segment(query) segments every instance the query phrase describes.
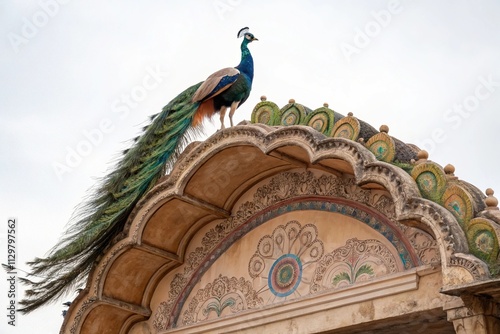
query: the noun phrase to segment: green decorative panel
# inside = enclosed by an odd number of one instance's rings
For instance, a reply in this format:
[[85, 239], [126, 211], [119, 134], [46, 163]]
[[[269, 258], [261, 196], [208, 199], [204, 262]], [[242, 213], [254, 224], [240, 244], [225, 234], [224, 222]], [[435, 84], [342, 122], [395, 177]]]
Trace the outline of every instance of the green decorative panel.
[[463, 228], [468, 221], [473, 218], [473, 209], [472, 200], [469, 194], [461, 187], [457, 185], [447, 186], [442, 198], [442, 205], [449, 211], [453, 214], [459, 223]]
[[392, 138], [386, 133], [380, 132], [370, 138], [366, 144], [367, 147], [376, 157], [379, 160], [387, 162], [391, 162], [395, 159], [396, 151], [395, 144]]
[[328, 136], [330, 135], [334, 124], [334, 115], [333, 110], [325, 107], [322, 107], [315, 110], [307, 115], [304, 123], [309, 126], [322, 133]]
[[474, 218], [467, 223], [465, 232], [468, 240], [470, 251], [472, 254], [490, 264], [494, 264], [497, 260], [499, 250], [498, 237], [496, 231], [492, 226], [491, 221], [483, 218]]
[[441, 203], [442, 194], [443, 194], [447, 183], [446, 176], [444, 172], [441, 167], [434, 163], [430, 162], [425, 162], [415, 166], [412, 171], [411, 175], [416, 182], [419, 189], [421, 193], [424, 198], [432, 200], [438, 203]]
[[352, 116], [348, 116], [343, 118], [336, 122], [332, 130], [331, 136], [334, 137], [344, 138], [356, 141], [359, 135], [360, 131], [360, 124], [358, 120]]
[[294, 103], [290, 103], [281, 109], [280, 114], [280, 120], [279, 124], [286, 126], [303, 124], [306, 117], [306, 113], [305, 109], [302, 105]]
[[280, 112], [279, 107], [275, 103], [267, 101], [262, 101], [256, 105], [252, 113], [251, 118], [251, 123], [257, 123], [266, 124], [272, 126], [279, 124]]

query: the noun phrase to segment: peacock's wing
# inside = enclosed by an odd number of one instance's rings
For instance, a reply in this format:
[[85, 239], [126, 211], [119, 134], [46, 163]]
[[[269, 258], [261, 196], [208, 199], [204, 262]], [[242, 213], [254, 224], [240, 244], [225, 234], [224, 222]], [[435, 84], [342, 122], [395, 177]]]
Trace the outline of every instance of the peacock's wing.
[[221, 93], [231, 87], [232, 84], [237, 80], [240, 75], [240, 71], [235, 68], [224, 68], [214, 73], [208, 77], [196, 91], [193, 97], [193, 101], [197, 102], [201, 102], [205, 100], [209, 99]]
[[115, 169], [104, 178], [86, 203], [78, 209], [72, 223], [61, 240], [45, 258], [37, 258], [28, 263], [32, 269], [31, 276], [44, 276], [41, 280], [33, 281], [24, 278], [23, 282], [31, 287], [26, 291], [26, 298], [19, 303], [23, 306], [21, 312], [28, 313], [43, 305], [54, 301], [86, 277], [102, 253], [122, 232], [127, 219], [136, 204], [164, 173], [166, 167], [172, 163], [193, 132], [192, 121], [201, 103], [191, 101], [193, 96], [203, 83], [199, 83], [187, 89], [172, 100], [153, 120], [142, 136], [138, 138], [135, 145], [125, 153], [123, 157], [116, 165]]

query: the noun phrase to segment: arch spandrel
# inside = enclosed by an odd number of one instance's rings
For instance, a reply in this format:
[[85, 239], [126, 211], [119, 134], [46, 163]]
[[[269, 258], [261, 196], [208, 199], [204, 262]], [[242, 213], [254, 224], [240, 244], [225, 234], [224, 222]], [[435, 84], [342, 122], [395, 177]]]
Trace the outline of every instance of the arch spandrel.
[[[336, 213], [317, 211], [308, 211], [292, 212], [278, 216], [257, 227], [236, 242], [213, 263], [211, 267], [192, 289], [177, 317], [177, 327], [192, 325], [201, 322], [234, 315], [242, 311], [257, 311], [261, 308], [268, 307], [288, 301], [296, 301], [302, 298], [332, 289], [340, 289], [362, 282], [403, 271], [405, 266], [400, 259], [398, 251], [389, 241], [364, 224], [351, 217]], [[352, 231], [356, 231], [359, 238], [352, 238]], [[335, 231], [338, 233], [329, 233], [324, 231]]]
[[[286, 225], [288, 217], [299, 217], [306, 222], [312, 222], [313, 226], [320, 226], [330, 253], [353, 244], [363, 245], [367, 243], [378, 250], [380, 254], [389, 253], [388, 249], [392, 250], [392, 266], [382, 269], [359, 263], [352, 273], [342, 271], [333, 275], [332, 265], [323, 265], [323, 270], [329, 272], [332, 280], [335, 276], [339, 284], [353, 285], [356, 276], [375, 278], [378, 270], [386, 274], [393, 274], [428, 263], [439, 263], [439, 252], [431, 236], [423, 231], [404, 226], [388, 217], [395, 217], [394, 205], [387, 191], [367, 190], [356, 185], [353, 176], [345, 177], [329, 174], [320, 170], [295, 169], [274, 175], [263, 180], [247, 191], [235, 205], [238, 209], [226, 220], [214, 225], [208, 230], [204, 228], [204, 237], [196, 237], [204, 247], [210, 242], [210, 249], [195, 248], [193, 253], [187, 255], [184, 272], [175, 272], [178, 277], [188, 274], [196, 278], [192, 282], [203, 281], [203, 277], [217, 278], [222, 272], [219, 268], [229, 268], [228, 263], [236, 262], [241, 265], [244, 257], [243, 250], [249, 247], [236, 244], [240, 240], [245, 240], [248, 232], [265, 225], [267, 229], [273, 224], [267, 225], [268, 220], [278, 221], [280, 225]], [[182, 320], [182, 311], [176, 306], [187, 302], [163, 302], [159, 305], [155, 316], [157, 329], [163, 329], [162, 322], [171, 322], [174, 327], [193, 320]], [[170, 284], [170, 291], [180, 292], [173, 299], [186, 300], [193, 294], [203, 294], [207, 287], [195, 292], [196, 288], [185, 279], [169, 280], [166, 285]], [[313, 277], [311, 273], [303, 281], [309, 281], [310, 295], [333, 288], [320, 282], [319, 275]], [[235, 277], [248, 283], [257, 277], [245, 276], [238, 277], [231, 274], [223, 275], [218, 282]], [[235, 259], [224, 255], [234, 243], [235, 248], [241, 250]], [[219, 255], [223, 257], [225, 265], [215, 265]], [[251, 266], [249, 260], [253, 254], [246, 254], [247, 266]], [[190, 259], [199, 259], [199, 263], [194, 266]], [[211, 287], [215, 282], [204, 282]], [[184, 286], [179, 286], [179, 282], [186, 282]], [[198, 307], [193, 305], [191, 312]], [[335, 231], [342, 228], [342, 233]]]

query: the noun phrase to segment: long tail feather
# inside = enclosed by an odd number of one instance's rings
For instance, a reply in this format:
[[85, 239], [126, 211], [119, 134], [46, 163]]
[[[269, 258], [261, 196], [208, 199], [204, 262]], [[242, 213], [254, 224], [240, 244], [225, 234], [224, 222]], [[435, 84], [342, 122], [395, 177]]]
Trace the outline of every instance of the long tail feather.
[[198, 83], [177, 96], [159, 114], [154, 116], [151, 123], [133, 147], [126, 151], [121, 161], [118, 162], [114, 170], [107, 175], [86, 203], [77, 210], [77, 214], [63, 237], [45, 258], [37, 258], [28, 263], [32, 269], [30, 276], [41, 275], [47, 278], [35, 282], [26, 278], [22, 281], [30, 287], [26, 292], [26, 298], [19, 303], [23, 306], [21, 312], [28, 313], [43, 305], [54, 301], [83, 280], [89, 273], [98, 258], [115, 237], [122, 231], [127, 218], [138, 201], [157, 181], [173, 163], [183, 147], [196, 129], [191, 126], [193, 118], [200, 104], [192, 102], [192, 96], [202, 83]]

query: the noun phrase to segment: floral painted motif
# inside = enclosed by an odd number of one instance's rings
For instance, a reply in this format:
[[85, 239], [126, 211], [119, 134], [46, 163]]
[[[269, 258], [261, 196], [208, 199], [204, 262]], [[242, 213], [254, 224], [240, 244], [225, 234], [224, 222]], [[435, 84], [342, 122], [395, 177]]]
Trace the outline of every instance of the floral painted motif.
[[324, 250], [323, 243], [317, 238], [318, 234], [316, 226], [309, 224], [302, 227], [298, 221], [291, 221], [284, 225], [278, 226], [271, 235], [267, 235], [261, 238], [257, 246], [257, 250], [250, 260], [248, 268], [250, 277], [254, 279], [254, 288], [265, 298], [266, 304], [272, 303], [281, 298], [295, 298], [302, 295], [304, 290], [311, 284], [310, 278], [315, 268], [314, 264], [323, 256]]
[[242, 277], [238, 279], [235, 277], [228, 278], [227, 276], [218, 275], [220, 276], [212, 282], [208, 284], [203, 288], [197, 291], [196, 295], [192, 299], [183, 315], [182, 324], [185, 325], [220, 317], [226, 314], [234, 314], [242, 311], [259, 307], [264, 302], [253, 289], [252, 283], [246, 280]]
[[[276, 217], [289, 212], [311, 210], [336, 213], [356, 219], [378, 232], [396, 248], [405, 269], [410, 269], [418, 263], [418, 258], [413, 258], [409, 250], [396, 233], [396, 227], [406, 229], [396, 221], [393, 226], [366, 211], [351, 206], [347, 203], [332, 201], [325, 201], [324, 197], [339, 198], [354, 202], [359, 202], [379, 212], [391, 222], [395, 218], [394, 203], [384, 192], [364, 189], [356, 185], [354, 179], [338, 177], [333, 175], [320, 175], [308, 171], [304, 172], [285, 172], [275, 175], [266, 183], [256, 189], [252, 199], [241, 204], [234, 214], [207, 231], [198, 247], [186, 255], [182, 270], [175, 275], [171, 282], [168, 297], [160, 303], [153, 316], [153, 327], [160, 332], [181, 323], [182, 319], [180, 300], [184, 300], [193, 293], [192, 288], [214, 261], [239, 239], [253, 229]], [[251, 258], [248, 269], [254, 288], [263, 299], [265, 305], [281, 300], [288, 300], [309, 294], [313, 285], [312, 279], [316, 265], [324, 253], [323, 244], [318, 238], [318, 232], [313, 223], [303, 226], [297, 222], [290, 222], [284, 226], [278, 227], [272, 234], [262, 238], [253, 257]], [[314, 195], [322, 198], [304, 200], [299, 198]], [[273, 207], [263, 214], [255, 215], [260, 211]], [[285, 200], [290, 202], [276, 206]], [[427, 247], [421, 247], [423, 252]], [[281, 259], [285, 254], [291, 254]]]
[[313, 283], [311, 287], [311, 292], [316, 292], [328, 289], [345, 287], [361, 281], [365, 281], [399, 271], [396, 259], [392, 253], [384, 244], [375, 239], [361, 240], [354, 238], [348, 240], [345, 245], [325, 255], [319, 262], [313, 278]]

